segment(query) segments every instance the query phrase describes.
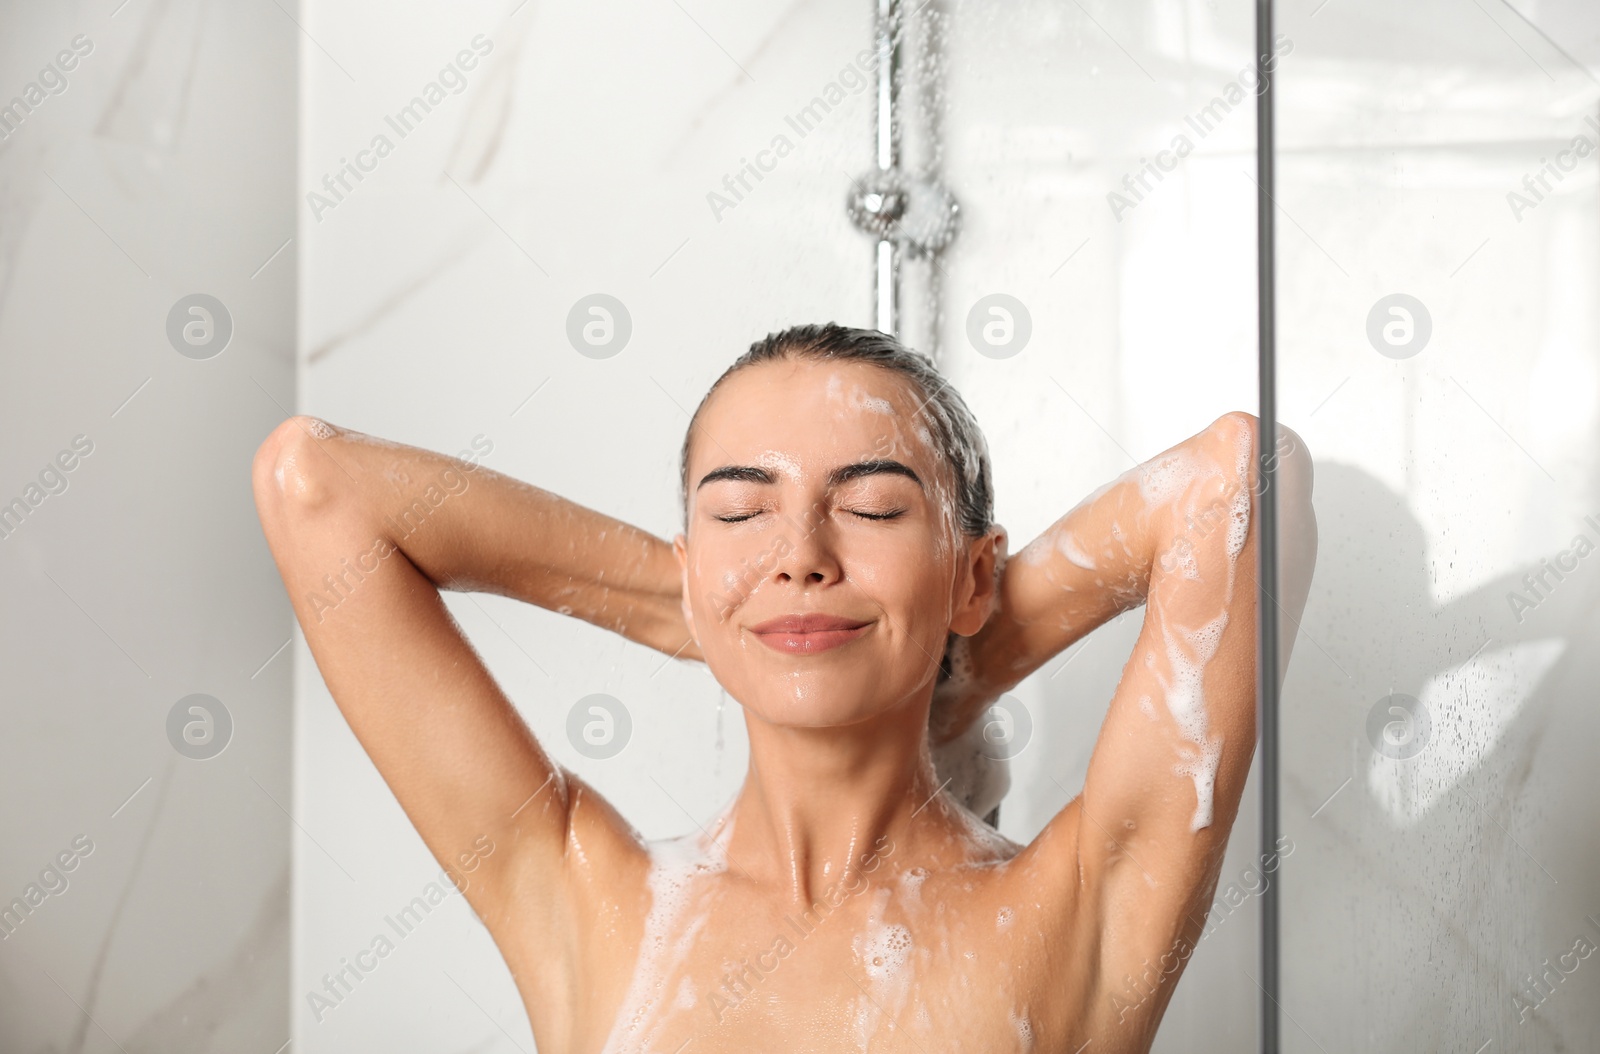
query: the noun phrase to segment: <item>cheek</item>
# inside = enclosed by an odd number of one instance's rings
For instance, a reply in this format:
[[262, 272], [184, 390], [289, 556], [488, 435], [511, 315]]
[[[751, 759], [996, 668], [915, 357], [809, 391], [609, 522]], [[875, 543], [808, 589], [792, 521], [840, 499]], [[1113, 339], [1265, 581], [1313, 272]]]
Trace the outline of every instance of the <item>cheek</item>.
[[762, 569], [771, 570], [771, 562], [762, 563], [760, 556], [729, 540], [723, 540], [691, 549], [688, 556], [687, 588], [689, 601], [699, 624], [705, 627], [714, 626], [727, 620], [731, 613], [741, 607], [762, 584]]
[[936, 636], [949, 618], [950, 580], [949, 561], [933, 538], [926, 536], [913, 540], [903, 538], [863, 548], [851, 565], [850, 576], [861, 591], [886, 610], [898, 631], [917, 637]]

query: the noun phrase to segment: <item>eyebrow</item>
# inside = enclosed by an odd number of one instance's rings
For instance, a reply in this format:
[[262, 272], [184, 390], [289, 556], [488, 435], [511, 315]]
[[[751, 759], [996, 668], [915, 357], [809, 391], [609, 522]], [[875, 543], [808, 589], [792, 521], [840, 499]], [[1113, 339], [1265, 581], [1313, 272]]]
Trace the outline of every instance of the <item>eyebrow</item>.
[[[873, 459], [837, 467], [828, 474], [826, 485], [830, 489], [859, 478], [881, 474], [889, 474], [905, 476], [924, 489], [922, 481], [915, 471], [902, 462], [892, 459]], [[731, 465], [715, 469], [705, 475], [697, 485], [696, 490], [712, 482], [728, 480], [770, 485], [777, 483], [774, 474], [763, 467]]]

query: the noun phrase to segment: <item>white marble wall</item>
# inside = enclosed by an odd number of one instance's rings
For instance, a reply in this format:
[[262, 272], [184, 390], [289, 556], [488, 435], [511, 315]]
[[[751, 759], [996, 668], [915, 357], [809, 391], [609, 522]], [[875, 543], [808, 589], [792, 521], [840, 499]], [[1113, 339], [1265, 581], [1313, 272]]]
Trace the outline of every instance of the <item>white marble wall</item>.
[[[706, 199], [869, 45], [870, 4], [862, 2], [637, 4], [494, 0], [394, 12], [391, 4], [308, 2], [306, 7], [300, 225], [302, 409], [363, 430], [451, 452], [482, 434], [494, 443], [486, 463], [665, 536], [677, 530], [675, 461], [688, 415], [712, 379], [755, 338], [801, 320], [871, 324], [871, 249], [843, 211], [851, 179], [872, 164], [868, 96], [852, 94], [732, 208], [717, 213]], [[986, 427], [996, 459], [1000, 517], [1021, 545], [1099, 484], [1235, 408], [1255, 408], [1252, 119], [1248, 104], [1222, 120], [1183, 163], [1119, 220], [1106, 195], [1250, 63], [1250, 5], [1153, 0], [1139, 4], [930, 4], [947, 15], [945, 178], [966, 209], [966, 228], [942, 263], [945, 313], [936, 330], [945, 366]], [[324, 974], [384, 931], [383, 918], [416, 895], [437, 869], [297, 646], [297, 816], [326, 852], [297, 843], [294, 1000], [296, 1050], [531, 1051], [531, 1033], [506, 969], [485, 932], [459, 900], [433, 914], [336, 1008], [316, 1015], [306, 997]], [[736, 792], [746, 758], [739, 717], [708, 674], [555, 615], [488, 596], [451, 596], [449, 604], [544, 744], [603, 791], [651, 838], [689, 831]], [[1104, 629], [1018, 691], [1035, 719], [1035, 735], [1017, 759], [1002, 827], [1027, 839], [1077, 790], [1104, 708], [1137, 631], [1137, 617]], [[1256, 904], [1248, 901], [1202, 946], [1173, 1002], [1160, 1050], [1237, 1051], [1254, 1043]], [[590, 692], [612, 693], [631, 709], [634, 740], [609, 762], [581, 757], [563, 731], [569, 706]], [[964, 336], [971, 305], [995, 291], [1020, 298], [1033, 318], [1032, 342], [1012, 359], [980, 356]], [[603, 361], [579, 355], [565, 335], [569, 309], [596, 291], [620, 298], [632, 319], [632, 339]], [[387, 122], [479, 36], [492, 47], [403, 139]], [[1256, 852], [1253, 783], [1223, 881], [1240, 879]], [[334, 199], [323, 186], [344, 158], [369, 167]], [[382, 133], [394, 149], [357, 158]]]
[[[41, 4], [10, 0], [0, 5], [0, 351], [0, 724], [0, 1048], [10, 1053], [277, 1051], [289, 1039], [290, 737], [290, 612], [254, 515], [248, 472], [254, 447], [293, 403], [295, 288], [294, 222], [295, 24], [275, 5], [181, 0]], [[180, 299], [201, 292], [219, 300], [232, 328], [227, 344], [191, 329], [195, 343], [168, 340], [168, 315]], [[228, 717], [209, 726], [184, 711], [169, 735], [172, 708], [195, 693], [211, 697]]]

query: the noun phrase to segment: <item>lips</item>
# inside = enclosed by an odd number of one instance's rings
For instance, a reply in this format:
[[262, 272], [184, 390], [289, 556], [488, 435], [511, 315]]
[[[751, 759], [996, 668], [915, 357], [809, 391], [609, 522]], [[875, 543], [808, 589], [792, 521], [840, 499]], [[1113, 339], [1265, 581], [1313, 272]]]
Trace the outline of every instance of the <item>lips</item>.
[[779, 651], [794, 654], [814, 654], [845, 644], [863, 634], [871, 626], [870, 622], [817, 613], [781, 616], [755, 625], [749, 628], [763, 643]]

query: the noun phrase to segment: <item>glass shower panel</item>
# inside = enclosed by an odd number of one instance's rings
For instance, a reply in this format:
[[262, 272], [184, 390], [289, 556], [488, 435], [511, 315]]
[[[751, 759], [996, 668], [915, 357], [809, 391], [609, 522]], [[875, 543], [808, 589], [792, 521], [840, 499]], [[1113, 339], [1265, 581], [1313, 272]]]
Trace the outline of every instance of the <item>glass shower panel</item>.
[[[940, 90], [938, 174], [962, 207], [962, 230], [936, 265], [911, 260], [904, 274], [905, 334], [917, 347], [932, 348], [984, 428], [993, 454], [998, 518], [1009, 529], [1013, 554], [1079, 500], [1118, 474], [1205, 427], [1225, 411], [1256, 411], [1253, 10], [1249, 3], [1151, 0], [1137, 3], [934, 3], [910, 26], [907, 119], [918, 113], [917, 82], [935, 76]], [[1012, 692], [1032, 726], [1011, 760], [1012, 790], [1001, 806], [1000, 828], [1025, 843], [1079, 790], [1106, 708], [1142, 623], [1139, 608], [1073, 645]], [[1238, 1052], [1257, 1043], [1259, 915], [1258, 790], [1253, 776], [1247, 785], [1209, 919], [1164, 1017], [1155, 1051]], [[930, 154], [909, 127], [905, 161], [913, 169]], [[1136, 1004], [1151, 987], [1148, 977], [1128, 979], [1120, 998]], [[937, 47], [923, 43], [931, 12]], [[930, 281], [940, 294], [935, 306], [926, 297]]]
[[1330, 0], [1280, 11], [1279, 28], [1296, 43], [1278, 78], [1278, 355], [1280, 418], [1304, 438], [1314, 456], [1320, 556], [1282, 700], [1282, 827], [1297, 847], [1283, 867], [1282, 1036], [1285, 1051], [1540, 1051], [1600, 1049], [1600, 815], [1595, 664], [1600, 589], [1600, 445], [1597, 441], [1597, 152], [1600, 136], [1600, 9], [1574, 2]]

